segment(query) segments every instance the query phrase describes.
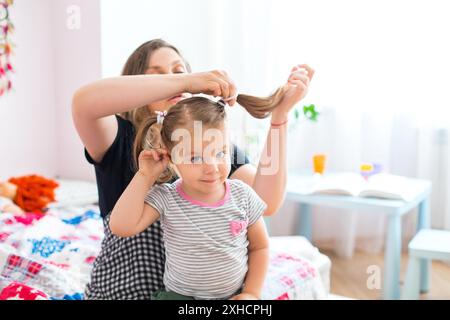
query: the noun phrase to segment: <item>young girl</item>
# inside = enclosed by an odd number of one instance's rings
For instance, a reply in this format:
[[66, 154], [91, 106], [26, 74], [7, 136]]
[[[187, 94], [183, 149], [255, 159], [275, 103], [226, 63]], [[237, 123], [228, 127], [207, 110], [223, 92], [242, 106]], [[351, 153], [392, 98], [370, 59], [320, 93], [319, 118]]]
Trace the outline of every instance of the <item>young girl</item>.
[[[87, 299], [147, 299], [154, 292], [162, 287], [165, 262], [165, 256], [161, 230], [159, 221], [138, 235], [128, 238], [122, 238], [112, 235], [108, 227], [110, 212], [136, 172], [133, 162], [132, 152], [137, 130], [145, 120], [157, 110], [169, 110], [176, 102], [193, 94], [201, 93], [228, 98], [236, 96], [237, 88], [226, 72], [217, 70], [206, 72], [191, 72], [189, 65], [177, 48], [161, 39], [154, 39], [139, 46], [129, 57], [123, 69], [122, 76], [95, 81], [82, 87], [74, 94], [72, 110], [74, 124], [83, 143], [87, 160], [94, 166], [99, 194], [99, 203], [101, 214], [104, 219], [105, 233], [101, 250], [94, 263], [89, 283], [84, 294]], [[287, 114], [307, 94], [314, 70], [305, 64], [294, 67], [290, 73], [288, 81], [290, 85], [270, 116], [271, 123], [262, 155], [274, 145], [279, 146], [279, 152], [259, 161], [257, 166], [251, 165], [239, 146], [233, 145], [231, 150], [232, 160], [229, 178], [240, 180], [250, 185], [268, 206], [264, 214], [273, 215], [281, 205], [285, 194], [286, 176], [286, 164]], [[279, 170], [270, 175], [263, 171], [266, 166], [272, 167], [272, 163], [279, 164]], [[228, 104], [233, 105], [236, 100], [232, 98]], [[273, 135], [274, 130], [280, 134]]]
[[[164, 232], [166, 259], [164, 282], [167, 291], [160, 291], [153, 295], [153, 299], [190, 299], [259, 299], [268, 265], [268, 239], [262, 215], [267, 207], [251, 187], [240, 181], [227, 179], [230, 171], [230, 147], [224, 101], [215, 102], [205, 97], [193, 97], [179, 102], [166, 113], [150, 118], [138, 132], [137, 137], [144, 136], [145, 146], [134, 151], [138, 156], [138, 171], [112, 210], [109, 226], [112, 232], [120, 237], [130, 237], [142, 232], [159, 218]], [[165, 179], [170, 179], [171, 172], [168, 166], [181, 178], [176, 181], [153, 186], [162, 173], [166, 171]], [[264, 115], [271, 105], [247, 107], [254, 110], [253, 115]], [[173, 141], [175, 137], [182, 137], [182, 142]]]

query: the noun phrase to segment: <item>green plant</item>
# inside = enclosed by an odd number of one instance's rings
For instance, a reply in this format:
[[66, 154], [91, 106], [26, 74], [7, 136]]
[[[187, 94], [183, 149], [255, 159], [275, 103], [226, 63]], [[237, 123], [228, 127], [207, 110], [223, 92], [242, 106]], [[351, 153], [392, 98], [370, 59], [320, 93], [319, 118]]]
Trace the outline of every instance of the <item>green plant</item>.
[[[310, 104], [312, 105], [304, 106], [303, 107], [303, 114], [305, 117], [306, 118], [311, 121], [317, 122], [317, 119], [320, 113], [316, 110], [316, 108], [314, 104]], [[298, 119], [299, 120], [301, 113], [299, 110], [299, 108], [295, 108], [294, 112], [294, 116], [297, 122]]]

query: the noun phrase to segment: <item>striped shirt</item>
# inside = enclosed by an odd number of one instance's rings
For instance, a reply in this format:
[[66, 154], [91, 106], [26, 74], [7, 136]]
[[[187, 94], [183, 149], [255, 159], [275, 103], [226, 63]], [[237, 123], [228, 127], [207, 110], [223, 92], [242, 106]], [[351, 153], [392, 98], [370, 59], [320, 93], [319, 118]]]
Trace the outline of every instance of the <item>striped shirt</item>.
[[244, 183], [238, 180], [225, 180], [226, 190], [224, 198], [215, 204], [207, 204], [193, 199], [183, 192], [181, 185], [181, 179], [171, 184], [163, 184], [154, 186], [147, 194], [145, 201], [159, 212], [166, 251], [166, 260], [164, 276], [164, 283], [167, 290], [200, 299], [225, 299], [231, 296], [241, 289], [247, 272], [248, 252], [247, 228], [252, 225], [261, 217], [267, 206], [259, 197], [254, 190]]

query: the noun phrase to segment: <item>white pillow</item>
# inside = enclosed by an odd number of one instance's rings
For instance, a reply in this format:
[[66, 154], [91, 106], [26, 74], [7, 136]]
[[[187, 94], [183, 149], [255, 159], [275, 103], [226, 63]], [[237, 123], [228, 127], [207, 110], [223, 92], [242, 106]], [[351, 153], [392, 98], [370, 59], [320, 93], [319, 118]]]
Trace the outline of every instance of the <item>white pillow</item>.
[[79, 206], [93, 204], [98, 204], [98, 191], [96, 183], [85, 181], [79, 180], [59, 179], [55, 180], [59, 183], [59, 187], [55, 189], [55, 195], [56, 201], [48, 205], [49, 208], [54, 208], [72, 206]]

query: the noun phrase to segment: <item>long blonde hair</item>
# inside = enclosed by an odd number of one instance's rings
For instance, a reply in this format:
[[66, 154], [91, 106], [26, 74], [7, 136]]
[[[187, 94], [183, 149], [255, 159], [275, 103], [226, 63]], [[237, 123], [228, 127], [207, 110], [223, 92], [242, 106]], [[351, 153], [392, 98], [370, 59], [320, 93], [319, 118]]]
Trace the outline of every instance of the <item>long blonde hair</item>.
[[[133, 146], [133, 154], [135, 169], [138, 170], [138, 157], [142, 150], [161, 147], [165, 148], [170, 152], [175, 143], [171, 140], [172, 134], [177, 128], [185, 127], [195, 121], [201, 121], [203, 125], [217, 127], [224, 123], [226, 118], [225, 105], [223, 101], [217, 102], [205, 97], [193, 97], [180, 101], [169, 109], [162, 124], [157, 123], [157, 115], [150, 115], [146, 118], [142, 120], [138, 128]], [[268, 117], [281, 100], [285, 91], [285, 87], [281, 87], [268, 97], [258, 97], [240, 94], [237, 98], [238, 103], [245, 108], [248, 113], [254, 117], [260, 119]], [[169, 165], [165, 171], [158, 178], [157, 183], [162, 183], [171, 181], [176, 175], [173, 165]]]

